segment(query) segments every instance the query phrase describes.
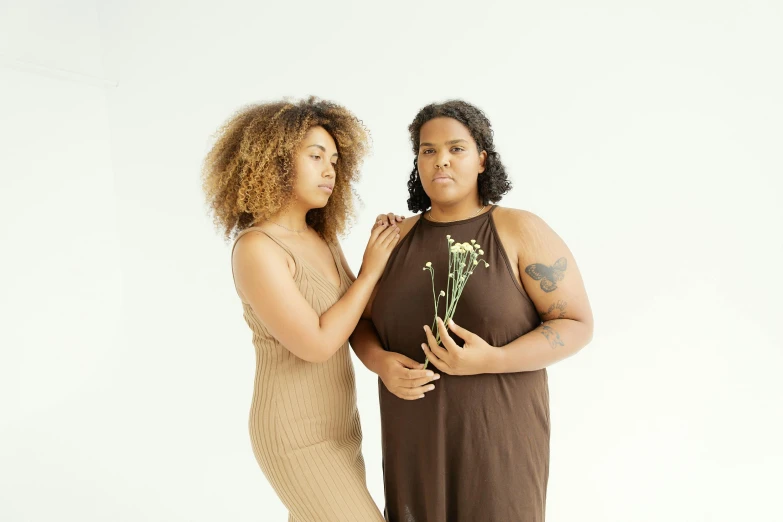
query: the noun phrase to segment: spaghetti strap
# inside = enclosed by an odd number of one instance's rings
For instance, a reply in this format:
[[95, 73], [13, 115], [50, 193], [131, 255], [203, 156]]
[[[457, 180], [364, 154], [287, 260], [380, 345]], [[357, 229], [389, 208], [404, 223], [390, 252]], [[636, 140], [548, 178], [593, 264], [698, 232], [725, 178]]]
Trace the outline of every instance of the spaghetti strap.
[[267, 236], [288, 254], [293, 259], [298, 272], [299, 266], [299, 261], [297, 257], [287, 245], [277, 238], [258, 227], [249, 227], [244, 229], [237, 234], [234, 240], [231, 250], [231, 261], [232, 279], [234, 282], [235, 290], [243, 303], [247, 304], [239, 290], [236, 286], [236, 283], [233, 266], [233, 254], [236, 246], [240, 238], [246, 234], [253, 231], [258, 232]]
[[289, 255], [294, 258], [296, 258], [295, 254], [292, 251], [286, 244], [271, 234], [265, 231], [259, 227], [249, 227], [239, 232], [234, 240], [232, 248], [232, 258], [233, 256], [233, 251], [239, 239], [244, 235], [249, 232], [256, 231], [261, 233], [265, 235], [275, 242], [279, 246]]
[[[361, 451], [362, 433], [356, 402], [355, 378], [347, 338], [334, 355], [324, 362], [311, 363], [297, 357], [274, 336], [247, 302], [243, 306], [243, 315], [251, 331], [256, 355], [256, 368], [253, 397], [248, 425], [254, 454], [265, 476], [289, 512], [289, 522], [385, 522], [367, 488], [364, 462]], [[331, 241], [326, 241], [341, 278], [339, 284], [335, 285], [309, 265], [305, 256], [295, 256], [284, 242], [258, 228], [249, 228], [237, 234], [236, 239], [253, 230], [264, 233], [290, 255], [296, 264], [295, 286], [319, 318], [339, 301], [351, 284], [339, 260], [339, 246]], [[285, 297], [268, 291], [262, 299], [277, 301]]]

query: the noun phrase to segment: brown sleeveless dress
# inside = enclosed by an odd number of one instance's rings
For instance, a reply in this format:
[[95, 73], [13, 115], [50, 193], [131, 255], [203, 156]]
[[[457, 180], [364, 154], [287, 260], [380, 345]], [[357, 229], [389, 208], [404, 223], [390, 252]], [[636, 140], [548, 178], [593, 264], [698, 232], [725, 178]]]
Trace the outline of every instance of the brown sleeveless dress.
[[[442, 374], [433, 391], [416, 401], [406, 401], [393, 396], [379, 380], [386, 515], [388, 522], [544, 522], [549, 463], [549, 398], [546, 369], [532, 372], [462, 376]], [[423, 326], [432, 324], [434, 311], [430, 273], [422, 269], [427, 261], [434, 265], [436, 293], [446, 288], [448, 261], [446, 234], [460, 242], [478, 241], [490, 268], [477, 267], [460, 298], [454, 321], [495, 346], [503, 346], [537, 327], [541, 321], [531, 300], [515, 278], [493, 222], [494, 207], [484, 214], [458, 222], [436, 223], [421, 217], [391, 255], [372, 306], [372, 319], [384, 348], [423, 362], [422, 342], [426, 342]]]

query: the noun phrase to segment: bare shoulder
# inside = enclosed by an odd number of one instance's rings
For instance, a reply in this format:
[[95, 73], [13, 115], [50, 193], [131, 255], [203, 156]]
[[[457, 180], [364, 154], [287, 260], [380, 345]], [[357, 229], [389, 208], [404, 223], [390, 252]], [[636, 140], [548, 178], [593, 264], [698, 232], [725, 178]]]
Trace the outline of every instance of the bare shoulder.
[[397, 224], [400, 229], [400, 240], [402, 240], [419, 220], [421, 218], [421, 214], [416, 214], [416, 215], [405, 218], [401, 223]]
[[494, 212], [494, 217], [496, 221], [501, 221], [509, 225], [522, 227], [535, 226], [543, 222], [542, 218], [532, 212], [526, 210], [509, 207], [498, 206]]
[[494, 212], [493, 216], [499, 232], [502, 236], [515, 238], [529, 247], [534, 245], [539, 246], [546, 243], [557, 235], [551, 228], [542, 218], [530, 211], [508, 207], [502, 207], [498, 206]]
[[286, 264], [293, 263], [293, 259], [273, 240], [267, 235], [260, 231], [252, 230], [241, 236], [236, 242], [233, 249], [232, 262], [235, 270], [238, 274], [247, 269], [258, 270], [260, 266], [270, 263], [274, 265], [281, 263]]
[[[406, 236], [421, 217], [421, 214], [417, 214], [412, 216], [405, 218], [402, 222], [396, 223], [400, 230], [400, 240]], [[377, 222], [373, 229], [373, 230], [378, 227]]]

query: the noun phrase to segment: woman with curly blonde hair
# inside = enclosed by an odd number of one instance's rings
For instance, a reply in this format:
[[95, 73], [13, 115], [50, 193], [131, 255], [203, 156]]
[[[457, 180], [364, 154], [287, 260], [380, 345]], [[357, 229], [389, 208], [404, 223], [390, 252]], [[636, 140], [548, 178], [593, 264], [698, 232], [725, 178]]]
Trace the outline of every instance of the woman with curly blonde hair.
[[354, 278], [336, 239], [352, 216], [352, 186], [368, 148], [368, 134], [359, 120], [342, 106], [313, 98], [298, 102], [282, 101], [249, 106], [236, 114], [221, 128], [217, 141], [205, 160], [204, 189], [216, 222], [227, 238], [233, 238], [232, 265], [236, 289], [242, 302], [245, 319], [252, 332], [257, 359], [255, 385], [249, 422], [253, 450], [261, 469], [290, 513], [289, 521], [367, 522], [384, 520], [366, 487], [353, 367], [348, 352], [348, 341], [400, 235], [395, 223], [374, 228], [365, 251], [360, 275]]

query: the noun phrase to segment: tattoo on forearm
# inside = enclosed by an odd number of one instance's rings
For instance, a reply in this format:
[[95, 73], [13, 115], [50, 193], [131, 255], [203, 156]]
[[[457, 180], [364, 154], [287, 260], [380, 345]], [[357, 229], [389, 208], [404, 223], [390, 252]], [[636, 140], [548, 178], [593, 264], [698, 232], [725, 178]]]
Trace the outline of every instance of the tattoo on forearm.
[[567, 261], [565, 257], [560, 257], [551, 267], [541, 263], [535, 263], [526, 267], [525, 272], [536, 281], [541, 281], [540, 286], [543, 291], [548, 293], [557, 289], [557, 283], [563, 279], [565, 275], [564, 273], [567, 267]]
[[553, 349], [559, 346], [565, 346], [559, 335], [552, 327], [545, 325], [541, 326], [541, 332], [548, 341]]
[[539, 312], [541, 319], [545, 321], [549, 320], [560, 319], [566, 317], [567, 301], [562, 300], [558, 300], [557, 302], [552, 304], [546, 312]]

